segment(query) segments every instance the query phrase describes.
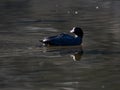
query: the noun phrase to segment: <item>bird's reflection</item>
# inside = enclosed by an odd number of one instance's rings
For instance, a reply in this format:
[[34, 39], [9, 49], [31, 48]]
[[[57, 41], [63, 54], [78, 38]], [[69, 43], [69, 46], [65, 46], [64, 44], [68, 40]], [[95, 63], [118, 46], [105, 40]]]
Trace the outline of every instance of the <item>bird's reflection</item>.
[[72, 60], [77, 61], [81, 60], [81, 58], [83, 54], [83, 50], [80, 51], [75, 53], [71, 55], [70, 56], [74, 59]]
[[80, 61], [83, 54], [83, 50], [82, 46], [71, 46], [67, 47], [43, 47], [43, 52], [45, 53], [50, 52], [48, 53], [53, 53], [58, 52], [56, 53], [63, 57], [67, 55], [68, 55], [75, 61]]

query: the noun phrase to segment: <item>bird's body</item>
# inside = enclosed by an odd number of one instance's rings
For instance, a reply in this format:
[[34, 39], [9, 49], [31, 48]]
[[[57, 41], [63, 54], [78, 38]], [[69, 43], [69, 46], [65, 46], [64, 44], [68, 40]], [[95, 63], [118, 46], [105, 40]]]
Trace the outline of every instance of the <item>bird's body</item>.
[[[82, 43], [82, 39], [83, 35], [82, 37], [83, 33], [81, 30], [80, 28], [81, 33], [82, 32], [82, 36], [78, 31], [76, 35], [77, 37], [67, 34], [63, 33], [60, 34], [55, 36], [47, 37], [40, 41], [45, 45], [58, 46], [71, 46], [80, 45]], [[75, 30], [75, 29], [76, 28], [72, 29]], [[75, 33], [75, 31], [72, 32]], [[78, 28], [77, 30], [79, 30]], [[80, 37], [80, 35], [81, 35], [81, 36]]]

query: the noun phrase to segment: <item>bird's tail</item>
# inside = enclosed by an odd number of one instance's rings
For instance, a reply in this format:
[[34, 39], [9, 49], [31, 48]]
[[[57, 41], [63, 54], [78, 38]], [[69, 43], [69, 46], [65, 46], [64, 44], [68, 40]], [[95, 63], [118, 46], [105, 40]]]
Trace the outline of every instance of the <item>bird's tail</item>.
[[39, 42], [41, 42], [43, 46], [49, 46], [49, 43], [51, 42], [47, 41], [39, 40]]

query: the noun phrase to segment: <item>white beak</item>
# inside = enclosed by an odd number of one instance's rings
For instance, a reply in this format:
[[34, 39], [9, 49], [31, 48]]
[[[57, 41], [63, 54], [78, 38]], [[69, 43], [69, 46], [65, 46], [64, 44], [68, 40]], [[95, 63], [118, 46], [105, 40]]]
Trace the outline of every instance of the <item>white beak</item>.
[[70, 33], [74, 33], [74, 27], [70, 32]]

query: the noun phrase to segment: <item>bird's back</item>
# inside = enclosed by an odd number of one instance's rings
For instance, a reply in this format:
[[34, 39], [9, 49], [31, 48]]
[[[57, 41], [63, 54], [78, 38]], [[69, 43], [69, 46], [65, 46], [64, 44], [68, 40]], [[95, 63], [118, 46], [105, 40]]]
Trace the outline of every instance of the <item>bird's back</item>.
[[73, 45], [77, 45], [81, 44], [82, 40], [81, 42], [82, 39], [78, 37], [79, 38], [76, 38], [70, 35], [62, 33], [63, 34], [60, 34], [55, 36], [49, 37], [44, 39], [43, 42], [44, 44], [49, 45], [61, 46], [65, 46], [69, 45], [69, 46]]

